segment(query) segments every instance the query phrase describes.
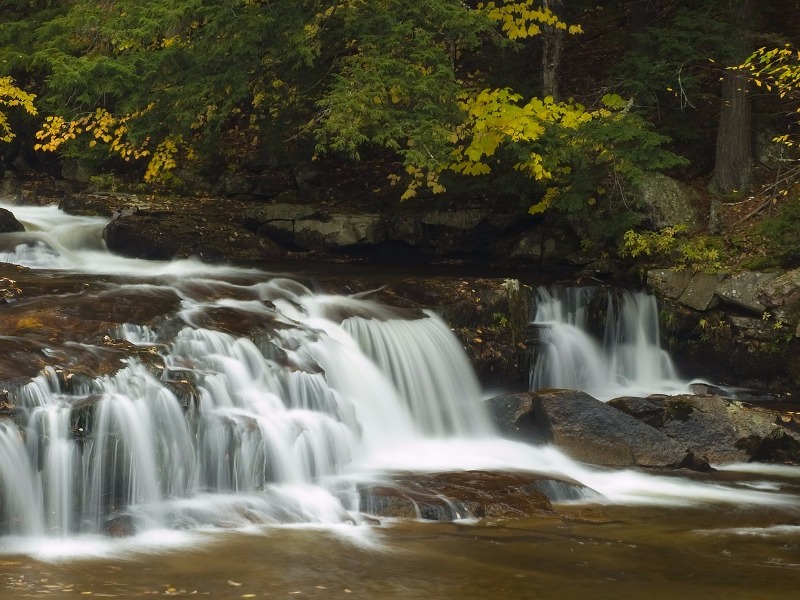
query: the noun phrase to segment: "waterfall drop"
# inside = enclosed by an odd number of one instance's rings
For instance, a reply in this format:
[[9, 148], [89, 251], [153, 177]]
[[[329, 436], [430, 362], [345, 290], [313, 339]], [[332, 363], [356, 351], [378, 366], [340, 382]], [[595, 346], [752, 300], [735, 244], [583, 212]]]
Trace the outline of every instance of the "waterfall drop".
[[661, 346], [658, 308], [656, 298], [643, 292], [622, 291], [618, 294], [595, 287], [548, 288], [540, 287], [536, 293], [536, 309], [531, 329], [536, 338], [530, 377], [530, 389], [561, 388], [582, 390], [599, 399], [606, 400], [621, 396], [644, 396], [655, 393], [671, 394], [690, 393], [688, 382], [681, 381], [668, 354]]

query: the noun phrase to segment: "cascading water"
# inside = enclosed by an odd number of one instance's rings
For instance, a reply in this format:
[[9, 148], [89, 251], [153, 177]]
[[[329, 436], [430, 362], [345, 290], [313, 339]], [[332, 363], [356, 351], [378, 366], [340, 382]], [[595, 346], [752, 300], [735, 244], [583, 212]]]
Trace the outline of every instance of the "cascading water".
[[[41, 270], [103, 275], [98, 284], [106, 295], [140, 294], [139, 301], [165, 296], [177, 304], [150, 325], [123, 323], [96, 344], [71, 342], [63, 347], [102, 353], [108, 344], [138, 349], [108, 374], [68, 379], [49, 367], [27, 384], [7, 390], [16, 414], [0, 421], [0, 550], [15, 536], [75, 539], [76, 535], [111, 534], [279, 523], [333, 524], [360, 521], [356, 482], [375, 480], [390, 472], [470, 469], [527, 470], [567, 477], [584, 483], [610, 502], [670, 503], [700, 500], [765, 503], [787, 502], [781, 494], [724, 488], [627, 472], [599, 471], [570, 460], [553, 448], [532, 446], [495, 438], [481, 399], [479, 385], [462, 349], [446, 325], [434, 313], [408, 313], [361, 298], [318, 294], [296, 281], [254, 270], [205, 265], [197, 261], [147, 262], [109, 255], [99, 240], [105, 220], [69, 217], [51, 208], [9, 207], [33, 234], [5, 234], [8, 251], [0, 259]], [[580, 338], [584, 353], [569, 364], [551, 365], [533, 377], [538, 384], [578, 386], [566, 376], [588, 366], [579, 379], [591, 389], [623, 376], [628, 381], [670, 380], [674, 375], [663, 352], [644, 365], [644, 356], [658, 341], [645, 316], [655, 310], [651, 301], [640, 295], [628, 295], [606, 336], [610, 359], [601, 362], [601, 345]], [[585, 316], [573, 316], [563, 301], [543, 292], [536, 323], [549, 325], [553, 347], [581, 334]]]
[[[680, 380], [668, 354], [661, 346], [657, 300], [644, 292], [612, 291], [594, 287], [551, 288], [540, 287], [536, 293], [536, 310], [531, 329], [537, 338], [530, 374], [530, 389], [561, 388], [582, 390], [603, 401], [622, 396], [644, 396], [656, 393], [671, 394], [690, 393], [688, 382]], [[602, 327], [595, 321], [598, 314], [604, 316]]]

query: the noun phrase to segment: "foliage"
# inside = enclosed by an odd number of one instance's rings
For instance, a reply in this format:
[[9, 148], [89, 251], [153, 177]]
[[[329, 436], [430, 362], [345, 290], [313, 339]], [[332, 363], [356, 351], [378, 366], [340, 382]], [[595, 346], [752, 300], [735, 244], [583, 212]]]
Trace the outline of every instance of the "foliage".
[[[752, 54], [739, 68], [747, 72], [754, 84], [776, 94], [781, 98], [785, 98], [792, 102], [794, 114], [800, 113], [800, 51], [788, 44], [779, 48], [770, 48], [762, 47]], [[780, 141], [793, 145], [788, 136], [780, 136]]]
[[522, 39], [542, 34], [541, 26], [547, 26], [562, 30], [566, 30], [571, 34], [583, 33], [582, 27], [578, 25], [569, 25], [561, 20], [548, 8], [541, 5], [533, 0], [501, 0], [497, 2], [491, 1], [485, 4], [480, 2], [477, 6], [478, 10], [484, 10], [490, 19], [500, 24], [502, 32], [511, 40]]
[[[36, 115], [36, 109], [34, 105], [35, 95], [27, 93], [15, 86], [12, 77], [0, 77], [0, 107], [19, 107], [23, 110], [32, 115]], [[14, 138], [14, 134], [7, 116], [1, 109], [0, 112], [0, 142], [9, 142]]]
[[629, 230], [625, 232], [620, 250], [620, 255], [634, 258], [645, 256], [666, 260], [675, 264], [678, 269], [690, 269], [694, 271], [716, 272], [722, 268], [721, 253], [718, 240], [708, 236], [688, 235], [688, 227], [683, 224], [664, 228], [656, 232], [640, 232]]
[[800, 237], [798, 233], [800, 229], [800, 201], [796, 197], [779, 207], [776, 215], [767, 218], [758, 225], [759, 234], [763, 235], [771, 262], [784, 267], [795, 267], [800, 266]]

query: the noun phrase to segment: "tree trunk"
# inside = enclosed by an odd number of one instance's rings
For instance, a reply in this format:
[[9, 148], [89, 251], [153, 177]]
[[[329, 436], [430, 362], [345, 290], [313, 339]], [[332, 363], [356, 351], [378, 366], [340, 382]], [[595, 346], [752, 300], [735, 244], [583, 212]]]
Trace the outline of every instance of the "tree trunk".
[[[717, 134], [715, 166], [711, 181], [711, 187], [722, 194], [737, 194], [744, 191], [749, 181], [752, 164], [751, 104], [747, 91], [748, 82], [746, 74], [737, 70], [726, 69], [723, 74], [721, 95], [722, 103]], [[752, 51], [748, 33], [751, 27], [754, 13], [754, 0], [731, 0], [729, 4], [729, 18], [734, 32], [741, 42], [730, 62], [731, 66], [740, 65]]]
[[[552, 96], [556, 100], [558, 100], [558, 86], [557, 81], [558, 69], [561, 57], [561, 53], [563, 46], [563, 30], [550, 26], [543, 26], [541, 35], [543, 44], [542, 57], [542, 97]], [[554, 11], [563, 4], [563, 0], [543, 0], [543, 8]]]

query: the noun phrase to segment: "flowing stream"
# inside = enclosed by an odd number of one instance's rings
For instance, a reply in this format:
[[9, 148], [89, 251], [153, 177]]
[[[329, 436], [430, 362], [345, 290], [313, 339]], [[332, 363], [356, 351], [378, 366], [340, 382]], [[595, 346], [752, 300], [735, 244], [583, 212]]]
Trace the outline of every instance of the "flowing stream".
[[[95, 331], [63, 339], [37, 338], [42, 356], [89, 356], [107, 364], [106, 353], [126, 350], [114, 367], [70, 374], [46, 365], [31, 382], [9, 387], [4, 401], [15, 409], [12, 417], [0, 419], [0, 553], [6, 576], [0, 583], [15, 594], [78, 593], [125, 595], [209, 593], [215, 598], [297, 594], [314, 597], [520, 598], [521, 585], [534, 575], [530, 561], [551, 560], [546, 545], [565, 555], [562, 566], [549, 571], [566, 573], [592, 558], [587, 542], [621, 560], [636, 560], [636, 544], [655, 554], [652, 520], [668, 541], [707, 554], [718, 541], [749, 535], [775, 548], [769, 559], [798, 581], [800, 530], [800, 468], [750, 470], [716, 481], [591, 467], [573, 461], [555, 449], [499, 439], [485, 413], [481, 389], [461, 347], [444, 322], [430, 310], [413, 314], [364, 298], [323, 293], [284, 275], [188, 260], [168, 262], [144, 261], [115, 256], [105, 250], [101, 235], [106, 219], [68, 216], [54, 208], [1, 205], [25, 224], [26, 233], [0, 234], [0, 261], [28, 267], [49, 296], [61, 302], [54, 318], [36, 298], [9, 299], [0, 311], [31, 309], [16, 320], [20, 338], [46, 329], [49, 319], [80, 315]], [[388, 519], [378, 526], [364, 511], [358, 485], [386, 482], [393, 474], [462, 471], [536, 472], [579, 482], [591, 491], [564, 506], [603, 506], [616, 515], [602, 532], [579, 518], [574, 525], [468, 522], [445, 525]], [[569, 358], [542, 357], [550, 366], [533, 373], [534, 385], [581, 387], [606, 396], [656, 380], [677, 391], [681, 387], [651, 328], [609, 331], [603, 345], [579, 339], [583, 317], [564, 308], [565, 301], [542, 290], [536, 322], [548, 324], [554, 345], [571, 347]], [[650, 298], [629, 294], [620, 309], [625, 315], [656, 310]], [[754, 561], [756, 578], [764, 560], [749, 550], [735, 555], [737, 561]], [[608, 566], [591, 571], [598, 581], [626, 569]], [[75, 560], [92, 561], [92, 570], [71, 570]], [[550, 597], [574, 597], [574, 582]], [[626, 316], [612, 321], [626, 324], [650, 321]], [[135, 559], [139, 575], [120, 573]], [[680, 526], [670, 527], [667, 515], [679, 515]], [[347, 566], [348, 555], [365, 569]], [[734, 565], [722, 558], [715, 569]]]

